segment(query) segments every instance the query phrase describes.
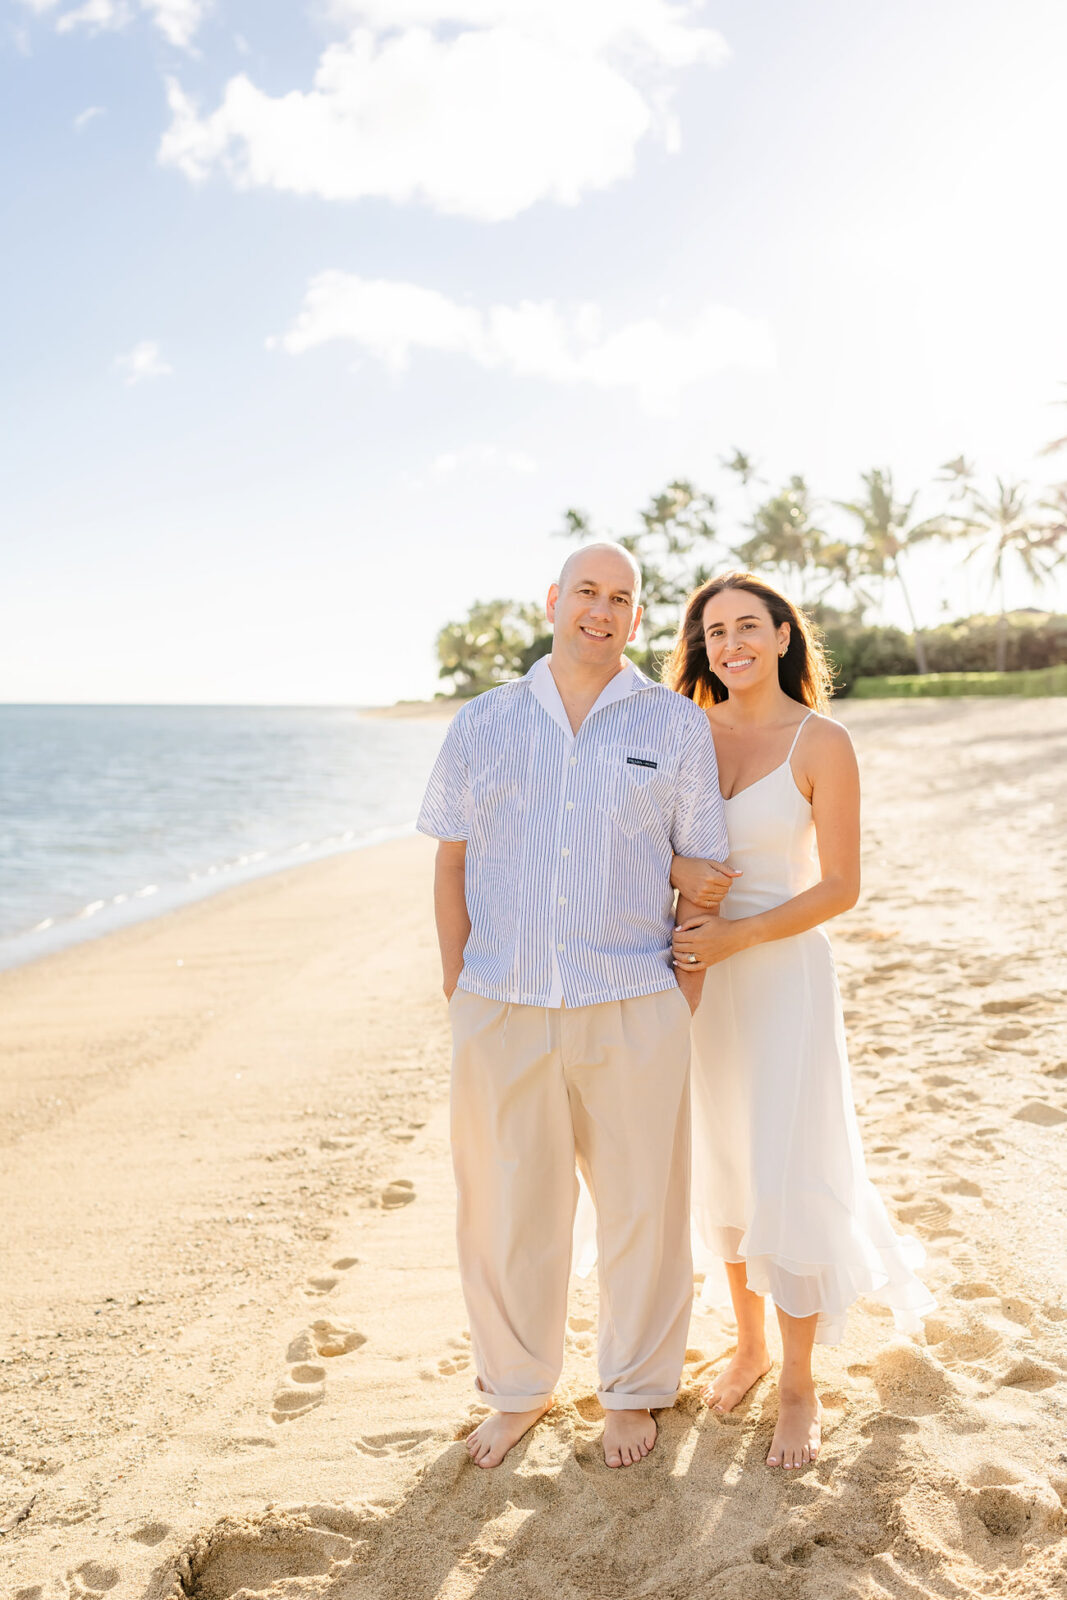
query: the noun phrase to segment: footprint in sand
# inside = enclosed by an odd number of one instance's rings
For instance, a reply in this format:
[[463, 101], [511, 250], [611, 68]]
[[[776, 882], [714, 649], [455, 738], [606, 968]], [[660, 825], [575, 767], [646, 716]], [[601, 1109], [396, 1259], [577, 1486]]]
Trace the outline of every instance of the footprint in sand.
[[963, 1504], [973, 1509], [989, 1534], [995, 1538], [1016, 1538], [1025, 1533], [1032, 1534], [1058, 1530], [1062, 1525], [1063, 1515], [1059, 1497], [1051, 1484], [1036, 1479], [1029, 1482], [1011, 1468], [988, 1462], [971, 1476], [972, 1488], [962, 1488]]
[[416, 1196], [413, 1183], [406, 1179], [397, 1179], [386, 1186], [380, 1194], [380, 1203], [384, 1209], [396, 1209], [406, 1205], [415, 1200]]
[[1063, 1374], [1055, 1368], [1030, 1357], [1023, 1357], [1012, 1365], [1008, 1371], [999, 1381], [1002, 1387], [1011, 1387], [1036, 1392], [1050, 1387], [1061, 1379]]
[[359, 1258], [354, 1256], [344, 1256], [331, 1264], [334, 1271], [346, 1271], [359, 1264]]
[[423, 1430], [400, 1430], [390, 1433], [372, 1434], [359, 1437], [354, 1441], [356, 1449], [367, 1455], [379, 1457], [408, 1455], [432, 1436], [432, 1430]]
[[367, 1342], [367, 1336], [355, 1329], [343, 1324], [332, 1322], [326, 1319], [319, 1319], [312, 1323], [306, 1336], [318, 1357], [333, 1358], [347, 1354], [358, 1349]]
[[333, 1291], [341, 1280], [337, 1276], [329, 1275], [318, 1275], [307, 1279], [303, 1291], [306, 1297], [311, 1299], [324, 1297]]
[[988, 1039], [990, 1047], [996, 1049], [1028, 1037], [1033, 1033], [1030, 1028], [1018, 1023], [1012, 1023], [997, 1028]]
[[169, 1524], [161, 1521], [150, 1521], [132, 1532], [129, 1538], [148, 1547], [159, 1545], [171, 1530]]
[[218, 1448], [221, 1452], [238, 1453], [260, 1449], [277, 1449], [277, 1440], [266, 1436], [249, 1434], [239, 1434], [219, 1442]]
[[319, 1580], [343, 1571], [363, 1541], [360, 1514], [333, 1506], [314, 1505], [290, 1510], [274, 1509], [246, 1518], [225, 1517], [196, 1538], [182, 1559], [189, 1575], [166, 1592], [224, 1599], [233, 1594], [305, 1595], [324, 1592]]
[[278, 1424], [291, 1421], [303, 1416], [323, 1402], [325, 1369], [319, 1366], [302, 1363], [290, 1368], [287, 1381], [282, 1384], [274, 1394], [272, 1420]]
[[465, 1372], [470, 1369], [471, 1361], [470, 1355], [457, 1353], [455, 1356], [443, 1357], [437, 1362], [437, 1374], [443, 1377], [455, 1375]]
[[969, 1179], [953, 1177], [943, 1181], [941, 1187], [947, 1193], [958, 1194], [967, 1197], [980, 1197], [983, 1192], [978, 1184]]
[[981, 1005], [981, 1011], [988, 1015], [1000, 1015], [1016, 1013], [1032, 1006], [1035, 1002], [1035, 997], [1020, 997], [1012, 999], [989, 1000]]
[[914, 1226], [918, 1232], [932, 1238], [958, 1236], [957, 1231], [948, 1225], [954, 1220], [953, 1208], [946, 1202], [935, 1197], [898, 1207], [897, 1213], [901, 1222], [909, 1226]]
[[930, 1350], [909, 1344], [894, 1344], [882, 1349], [871, 1363], [870, 1371], [884, 1409], [900, 1416], [912, 1418], [936, 1412], [943, 1401], [954, 1395], [953, 1385], [944, 1367]]
[[1013, 1119], [1032, 1123], [1043, 1126], [1054, 1126], [1067, 1122], [1067, 1112], [1049, 1103], [1040, 1101], [1028, 1101], [1013, 1114]]
[[78, 1567], [67, 1573], [68, 1594], [71, 1600], [93, 1600], [115, 1588], [119, 1581], [121, 1575], [118, 1569], [91, 1560], [83, 1563]]
[[965, 1327], [954, 1327], [931, 1318], [927, 1327], [928, 1344], [936, 1348], [937, 1359], [948, 1369], [985, 1368], [1005, 1347], [1005, 1337], [979, 1316], [975, 1316]]

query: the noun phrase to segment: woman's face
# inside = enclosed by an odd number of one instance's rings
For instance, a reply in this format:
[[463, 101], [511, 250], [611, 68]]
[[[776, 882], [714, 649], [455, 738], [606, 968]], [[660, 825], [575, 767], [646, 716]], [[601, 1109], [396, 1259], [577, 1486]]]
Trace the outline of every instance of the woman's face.
[[746, 590], [728, 588], [710, 598], [705, 605], [703, 615], [704, 638], [710, 668], [731, 693], [747, 690], [772, 678], [777, 683], [779, 658], [788, 645], [790, 630], [788, 622], [777, 628], [763, 600]]

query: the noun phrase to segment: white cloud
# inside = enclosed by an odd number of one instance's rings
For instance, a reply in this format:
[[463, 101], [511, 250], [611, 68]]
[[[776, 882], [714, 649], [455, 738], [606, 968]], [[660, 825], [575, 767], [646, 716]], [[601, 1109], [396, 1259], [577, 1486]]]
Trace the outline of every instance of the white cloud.
[[379, 196], [401, 203], [416, 199], [447, 213], [492, 220], [509, 218], [543, 199], [574, 205], [588, 190], [604, 188], [630, 173], [639, 142], [654, 130], [671, 149], [679, 137], [668, 103], [674, 74], [684, 66], [719, 63], [728, 54], [720, 35], [692, 22], [693, 7], [661, 0], [458, 0], [451, 4], [422, 0], [335, 0], [333, 16], [351, 26], [347, 37], [324, 50], [311, 89], [272, 96], [242, 73], [229, 80], [218, 108], [205, 115], [175, 80], [167, 86], [172, 119], [160, 145], [159, 158], [196, 181], [221, 168], [238, 187], [264, 187], [340, 200]]
[[[193, 38], [212, 0], [138, 0], [139, 10], [148, 15], [170, 43], [184, 49], [190, 49]], [[84, 0], [81, 4], [60, 13], [55, 19], [56, 32], [65, 33], [84, 26], [95, 31], [122, 29], [132, 21], [135, 13], [130, 0]], [[38, 15], [54, 12], [61, 0], [21, 0], [22, 4]]]
[[437, 291], [411, 283], [365, 279], [338, 271], [325, 271], [310, 281], [296, 322], [280, 339], [269, 341], [295, 355], [330, 342], [350, 342], [377, 358], [394, 374], [404, 371], [417, 351], [430, 351], [461, 356], [484, 368], [570, 385], [579, 384], [634, 392], [650, 410], [672, 409], [685, 386], [730, 367], [767, 368], [774, 365], [774, 344], [767, 324], [728, 307], [705, 305], [686, 326], [671, 329], [652, 317], [635, 320], [608, 332], [599, 307], [588, 304], [562, 309], [553, 302], [524, 302], [481, 309], [459, 304]]
[[537, 471], [537, 463], [528, 453], [517, 450], [503, 450], [494, 445], [475, 444], [456, 451], [444, 452], [435, 457], [431, 465], [431, 470], [438, 478], [445, 478], [501, 470], [522, 475], [531, 475]]
[[93, 105], [86, 108], [73, 119], [73, 126], [78, 133], [93, 120], [104, 114], [105, 108]]
[[83, 25], [95, 31], [119, 29], [128, 24], [132, 18], [132, 12], [123, 0], [84, 0], [83, 4], [65, 12], [56, 19], [56, 32], [65, 33]]
[[141, 0], [142, 9], [150, 13], [157, 26], [170, 43], [180, 48], [189, 49], [211, 0]]
[[144, 379], [169, 375], [173, 372], [172, 366], [163, 360], [157, 342], [146, 340], [138, 343], [128, 353], [115, 357], [114, 367], [126, 374], [125, 381], [129, 386]]

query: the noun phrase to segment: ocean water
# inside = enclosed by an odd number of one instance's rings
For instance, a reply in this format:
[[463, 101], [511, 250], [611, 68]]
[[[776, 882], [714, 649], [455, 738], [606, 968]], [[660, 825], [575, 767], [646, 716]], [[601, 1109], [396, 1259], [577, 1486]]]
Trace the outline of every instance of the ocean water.
[[426, 779], [448, 723], [368, 718], [349, 708], [287, 708], [0, 705], [0, 967], [9, 967], [54, 949], [213, 892], [242, 879], [411, 831]]

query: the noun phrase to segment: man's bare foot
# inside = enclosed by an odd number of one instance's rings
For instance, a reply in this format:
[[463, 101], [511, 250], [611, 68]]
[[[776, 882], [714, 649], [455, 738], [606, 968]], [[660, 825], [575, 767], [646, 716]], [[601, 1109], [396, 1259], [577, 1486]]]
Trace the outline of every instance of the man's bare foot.
[[702, 1397], [711, 1409], [721, 1414], [730, 1412], [759, 1379], [769, 1371], [772, 1363], [769, 1352], [764, 1345], [762, 1351], [744, 1351], [738, 1350], [726, 1367], [702, 1392]]
[[466, 1439], [466, 1448], [474, 1464], [485, 1469], [498, 1466], [512, 1447], [555, 1403], [551, 1399], [547, 1404], [528, 1411], [518, 1412], [494, 1412], [477, 1426]]
[[655, 1443], [658, 1426], [648, 1410], [622, 1409], [609, 1409], [606, 1413], [603, 1443], [606, 1466], [616, 1468], [635, 1464], [648, 1455]]
[[784, 1389], [779, 1388], [779, 1413], [767, 1461], [768, 1465], [793, 1469], [816, 1461], [820, 1449], [822, 1409], [814, 1388]]

